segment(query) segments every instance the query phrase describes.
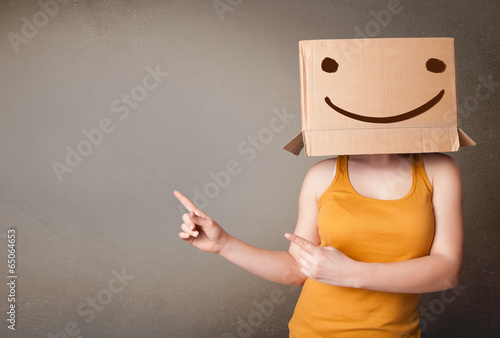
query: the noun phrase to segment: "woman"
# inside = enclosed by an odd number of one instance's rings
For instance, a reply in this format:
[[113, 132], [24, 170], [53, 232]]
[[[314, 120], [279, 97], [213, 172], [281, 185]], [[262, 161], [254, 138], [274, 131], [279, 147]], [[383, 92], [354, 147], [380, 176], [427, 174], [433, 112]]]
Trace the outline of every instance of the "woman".
[[218, 254], [248, 271], [273, 282], [304, 286], [289, 325], [291, 337], [419, 337], [417, 302], [419, 293], [440, 291], [457, 285], [462, 262], [463, 242], [462, 191], [459, 168], [450, 156], [438, 153], [401, 155], [393, 154], [341, 156], [316, 163], [307, 173], [300, 192], [298, 219], [294, 233], [285, 235], [291, 242], [288, 252], [265, 250], [247, 244], [225, 232], [219, 225], [179, 192], [174, 191], [175, 195], [191, 213], [184, 215], [179, 237], [201, 250]]

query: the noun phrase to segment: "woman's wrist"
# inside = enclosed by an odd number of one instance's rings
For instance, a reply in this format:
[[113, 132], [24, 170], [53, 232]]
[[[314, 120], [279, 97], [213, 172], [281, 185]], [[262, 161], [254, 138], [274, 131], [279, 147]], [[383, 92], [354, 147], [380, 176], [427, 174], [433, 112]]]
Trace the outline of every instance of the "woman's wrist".
[[222, 237], [220, 245], [220, 248], [217, 254], [227, 259], [230, 251], [231, 243], [234, 238], [226, 232], [224, 232], [224, 234]]
[[365, 288], [366, 286], [365, 282], [369, 275], [368, 269], [370, 268], [370, 263], [367, 263], [353, 260], [353, 266], [349, 284], [351, 284], [349, 286], [353, 288]]

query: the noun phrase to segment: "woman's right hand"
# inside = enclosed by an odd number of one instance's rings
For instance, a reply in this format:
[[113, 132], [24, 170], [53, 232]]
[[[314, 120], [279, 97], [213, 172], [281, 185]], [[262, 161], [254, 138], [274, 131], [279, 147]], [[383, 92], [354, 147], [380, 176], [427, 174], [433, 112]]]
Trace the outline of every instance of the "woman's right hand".
[[174, 196], [191, 212], [183, 214], [182, 218], [183, 222], [181, 226], [182, 232], [179, 233], [179, 237], [202, 251], [218, 254], [222, 252], [229, 236], [219, 224], [213, 220], [202, 211], [189, 199], [177, 190], [174, 190]]

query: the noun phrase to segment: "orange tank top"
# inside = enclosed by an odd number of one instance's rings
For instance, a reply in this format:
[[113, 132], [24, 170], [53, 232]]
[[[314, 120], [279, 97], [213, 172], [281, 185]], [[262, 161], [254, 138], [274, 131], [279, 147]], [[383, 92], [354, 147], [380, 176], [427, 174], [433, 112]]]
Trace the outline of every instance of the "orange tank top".
[[[393, 262], [411, 259], [428, 255], [434, 237], [434, 218], [432, 202], [432, 187], [425, 172], [421, 154], [411, 154], [412, 184], [407, 196], [394, 200], [381, 200], [363, 196], [356, 192], [350, 183], [347, 168], [348, 156], [338, 156], [336, 163], [336, 172], [331, 184], [318, 200], [318, 213], [317, 224], [322, 246], [333, 246], [354, 260], [368, 262]], [[304, 284], [292, 318], [289, 323], [289, 337], [420, 337], [419, 316], [416, 308], [419, 294], [401, 294], [335, 286], [317, 282], [308, 278]]]

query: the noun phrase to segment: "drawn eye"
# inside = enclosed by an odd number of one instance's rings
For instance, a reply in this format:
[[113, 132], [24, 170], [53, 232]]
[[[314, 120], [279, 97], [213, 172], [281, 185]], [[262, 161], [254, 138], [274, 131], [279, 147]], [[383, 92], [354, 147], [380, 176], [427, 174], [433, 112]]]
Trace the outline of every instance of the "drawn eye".
[[433, 58], [430, 58], [426, 63], [426, 67], [428, 71], [435, 73], [440, 73], [444, 72], [446, 68], [446, 64], [441, 60]]
[[339, 66], [337, 62], [333, 59], [327, 57], [322, 61], [321, 66], [322, 70], [328, 73], [332, 73], [336, 72]]

